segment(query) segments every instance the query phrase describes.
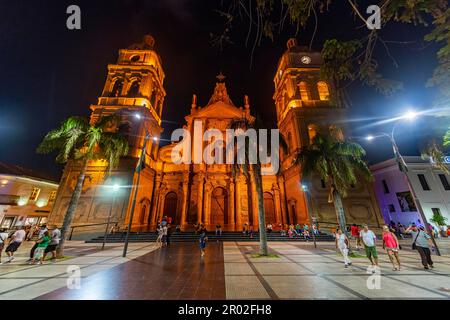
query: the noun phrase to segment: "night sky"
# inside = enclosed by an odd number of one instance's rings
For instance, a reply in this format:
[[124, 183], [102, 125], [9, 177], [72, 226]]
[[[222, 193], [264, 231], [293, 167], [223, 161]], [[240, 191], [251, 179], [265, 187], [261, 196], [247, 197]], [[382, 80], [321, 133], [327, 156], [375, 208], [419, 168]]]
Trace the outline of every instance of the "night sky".
[[[276, 117], [273, 101], [273, 77], [278, 59], [284, 53], [286, 40], [295, 35], [295, 30], [287, 29], [272, 42], [265, 39], [255, 52], [253, 64], [250, 68], [250, 50], [244, 44], [247, 27], [245, 23], [238, 24], [233, 31], [231, 44], [222, 51], [210, 44], [210, 33], [220, 32], [224, 22], [214, 10], [219, 9], [221, 1], [181, 0], [153, 0], [85, 1], [15, 0], [0, 2], [0, 161], [16, 164], [47, 173], [58, 179], [63, 166], [55, 164], [53, 155], [36, 155], [35, 149], [45, 134], [70, 115], [90, 115], [89, 105], [95, 103], [103, 88], [107, 63], [116, 63], [118, 49], [140, 41], [143, 35], [149, 33], [156, 39], [156, 49], [162, 58], [166, 75], [165, 86], [167, 93], [163, 115], [164, 136], [169, 137], [172, 130], [184, 125], [184, 116], [189, 113], [192, 94], [197, 94], [199, 106], [207, 103], [214, 88], [215, 76], [221, 71], [225, 74], [229, 94], [236, 105], [242, 105], [244, 93], [249, 95], [253, 114], [258, 113], [273, 127]], [[404, 90], [390, 98], [385, 98], [371, 89], [358, 84], [350, 86], [352, 104], [349, 120], [362, 119], [367, 121], [352, 121], [353, 133], [360, 136], [381, 130], [388, 130], [389, 126], [369, 129], [364, 126], [376, 118], [393, 117], [411, 107], [417, 110], [430, 108], [435, 91], [424, 86], [436, 64], [435, 53], [438, 46], [425, 43], [422, 39], [427, 30], [408, 25], [396, 24], [381, 31], [386, 40], [410, 42], [406, 45], [390, 44], [390, 52], [399, 64], [396, 68], [383, 49], [376, 52], [387, 76], [404, 82]], [[328, 38], [350, 39], [355, 35], [349, 8], [344, 4], [334, 4], [332, 13], [319, 16], [318, 32], [313, 47], [319, 51], [324, 40]], [[422, 120], [398, 129], [396, 136], [403, 154], [418, 154], [417, 143], [430, 128], [430, 122]], [[389, 143], [381, 140], [373, 143], [360, 142], [366, 149], [371, 163], [392, 157]], [[69, 31], [66, 27], [66, 8], [72, 4], [80, 5], [82, 12], [82, 31]], [[299, 43], [308, 45], [312, 32], [311, 26], [297, 35]]]

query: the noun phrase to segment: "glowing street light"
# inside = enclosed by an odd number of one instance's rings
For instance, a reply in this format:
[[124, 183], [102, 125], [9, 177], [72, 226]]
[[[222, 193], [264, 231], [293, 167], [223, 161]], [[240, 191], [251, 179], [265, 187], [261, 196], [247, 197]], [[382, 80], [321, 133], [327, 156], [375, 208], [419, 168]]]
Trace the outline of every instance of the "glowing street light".
[[[395, 122], [393, 126], [392, 130], [390, 134], [382, 132], [380, 135], [389, 138], [393, 149], [394, 157], [398, 165], [400, 171], [404, 173], [405, 178], [414, 202], [416, 206], [418, 212], [428, 232], [430, 230], [430, 226], [424, 213], [423, 209], [417, 196], [413, 188], [413, 186], [407, 173], [408, 169], [407, 165], [403, 157], [400, 152], [394, 137], [395, 130], [398, 123], [399, 122]], [[409, 111], [396, 119], [404, 119], [409, 121], [413, 121], [419, 114], [413, 111]], [[431, 239], [436, 250], [436, 254], [439, 256], [441, 255], [435, 240], [431, 232], [430, 234]], [[370, 135], [366, 137], [366, 140], [370, 141], [376, 138]]]
[[140, 120], [141, 119], [141, 115], [138, 113], [137, 113], [134, 115], [136, 119]]
[[103, 251], [107, 240], [107, 239], [109, 228], [111, 222], [113, 207], [114, 207], [117, 193], [120, 190], [121, 186], [117, 183], [108, 186], [112, 192], [112, 200], [110, 208], [107, 222], [104, 236], [102, 245], [102, 249]]
[[[145, 158], [147, 146], [150, 139], [157, 141], [158, 138], [156, 136], [152, 136], [147, 130], [144, 138], [144, 142], [140, 156], [137, 165], [135, 169], [135, 175], [137, 176], [135, 185], [134, 186], [134, 191], [132, 203], [126, 236], [125, 237], [123, 252], [122, 257], [126, 257], [131, 229], [134, 216], [135, 209], [138, 189], [139, 188], [141, 172], [145, 163]], [[141, 118], [140, 114], [136, 114], [139, 115], [138, 119], [142, 119]]]
[[411, 110], [409, 111], [402, 116], [401, 119], [405, 119], [409, 121], [410, 121], [414, 120], [417, 116], [418, 114], [414, 111]]

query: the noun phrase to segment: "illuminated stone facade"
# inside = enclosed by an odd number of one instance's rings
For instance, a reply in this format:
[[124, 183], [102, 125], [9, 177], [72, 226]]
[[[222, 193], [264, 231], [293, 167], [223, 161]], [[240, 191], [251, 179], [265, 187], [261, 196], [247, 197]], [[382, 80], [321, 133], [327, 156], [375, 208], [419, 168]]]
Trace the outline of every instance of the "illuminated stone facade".
[[[164, 87], [164, 75], [161, 59], [154, 50], [154, 40], [148, 35], [142, 43], [120, 51], [118, 63], [108, 66], [108, 75], [103, 92], [96, 105], [91, 106], [93, 122], [102, 116], [114, 113], [121, 114], [123, 125], [127, 128], [131, 148], [129, 156], [123, 159], [120, 165], [105, 182], [104, 163], [93, 163], [88, 167], [87, 177], [73, 225], [87, 225], [104, 223], [109, 215], [123, 228], [128, 224], [136, 179], [134, 170], [143, 145], [143, 138], [147, 132], [154, 137], [159, 137], [162, 131], [161, 116], [165, 94]], [[146, 152], [145, 167], [142, 171], [133, 223], [133, 230], [152, 230], [163, 216], [169, 216], [185, 230], [192, 228], [195, 223], [202, 222], [211, 230], [218, 222], [226, 230], [241, 230], [246, 223], [257, 228], [257, 215], [256, 188], [252, 181], [240, 173], [233, 178], [231, 164], [174, 164], [170, 158], [174, 144], [159, 147], [159, 142], [151, 139]], [[345, 110], [330, 106], [327, 94], [327, 84], [319, 80], [320, 54], [301, 50], [294, 41], [290, 41], [286, 52], [280, 60], [275, 80], [275, 98], [279, 130], [289, 145], [289, 155], [282, 154], [282, 169], [278, 175], [263, 176], [264, 203], [267, 224], [306, 223], [308, 219], [304, 193], [300, 186], [300, 168], [291, 166], [294, 151], [309, 141], [308, 126], [329, 123], [345, 117]], [[213, 93], [207, 105], [199, 107], [195, 94], [192, 99], [190, 114], [185, 117], [186, 122], [185, 129], [194, 135], [194, 122], [200, 121], [204, 130], [212, 128], [225, 132], [232, 120], [246, 118], [253, 121], [248, 97], [244, 96], [242, 106], [236, 106], [229, 97], [223, 76], [219, 76]], [[371, 190], [367, 185], [355, 186], [345, 204], [349, 217], [348, 222], [368, 222], [376, 227], [380, 216]], [[70, 199], [79, 169], [75, 164], [68, 164], [64, 172], [51, 220], [55, 222], [61, 222]], [[312, 212], [323, 222], [336, 222], [336, 217], [332, 204], [327, 203], [327, 191], [320, 188], [320, 181], [313, 185]], [[122, 187], [117, 191], [111, 191], [111, 183], [119, 183]], [[84, 231], [98, 229], [98, 226], [85, 227]]]

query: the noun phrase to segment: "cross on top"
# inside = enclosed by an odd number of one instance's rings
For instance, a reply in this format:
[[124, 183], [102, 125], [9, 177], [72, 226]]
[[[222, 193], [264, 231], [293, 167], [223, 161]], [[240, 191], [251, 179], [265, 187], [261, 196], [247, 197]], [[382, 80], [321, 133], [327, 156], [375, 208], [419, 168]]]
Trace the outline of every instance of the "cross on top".
[[222, 72], [220, 72], [220, 74], [215, 77], [217, 78], [219, 82], [223, 82], [224, 81], [226, 77], [224, 76]]

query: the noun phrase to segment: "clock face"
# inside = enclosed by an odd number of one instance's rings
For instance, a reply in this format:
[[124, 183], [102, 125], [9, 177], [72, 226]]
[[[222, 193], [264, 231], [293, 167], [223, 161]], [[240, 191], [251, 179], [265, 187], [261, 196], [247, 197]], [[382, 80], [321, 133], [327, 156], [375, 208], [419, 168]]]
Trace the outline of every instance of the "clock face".
[[311, 63], [311, 58], [308, 56], [302, 56], [301, 58], [301, 62], [305, 64], [307, 64]]

